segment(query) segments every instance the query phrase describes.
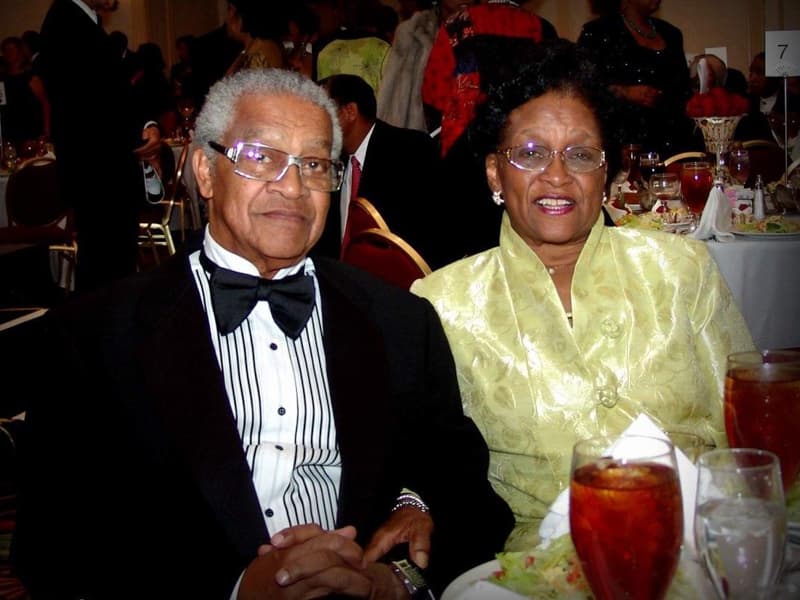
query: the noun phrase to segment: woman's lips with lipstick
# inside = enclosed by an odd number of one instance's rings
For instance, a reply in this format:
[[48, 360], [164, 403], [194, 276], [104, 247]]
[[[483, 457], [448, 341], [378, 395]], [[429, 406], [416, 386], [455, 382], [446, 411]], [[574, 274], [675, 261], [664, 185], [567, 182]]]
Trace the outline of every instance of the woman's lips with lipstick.
[[544, 212], [550, 215], [561, 215], [570, 212], [576, 203], [570, 198], [549, 196], [537, 199], [534, 203], [537, 206]]

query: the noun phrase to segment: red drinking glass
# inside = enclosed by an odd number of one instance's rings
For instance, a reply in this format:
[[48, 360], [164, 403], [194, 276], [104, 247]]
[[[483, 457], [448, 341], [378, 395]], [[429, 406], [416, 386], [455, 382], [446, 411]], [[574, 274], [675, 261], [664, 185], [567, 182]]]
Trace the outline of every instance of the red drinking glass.
[[713, 184], [713, 171], [710, 163], [705, 161], [692, 161], [683, 163], [681, 171], [681, 189], [686, 203], [691, 212], [699, 218], [704, 208]]
[[679, 561], [683, 532], [682, 500], [674, 448], [670, 441], [642, 436], [624, 436], [615, 441], [608, 438], [593, 438], [578, 442], [573, 450], [570, 490], [570, 522], [571, 536], [585, 576], [596, 599], [660, 600], [665, 597]]

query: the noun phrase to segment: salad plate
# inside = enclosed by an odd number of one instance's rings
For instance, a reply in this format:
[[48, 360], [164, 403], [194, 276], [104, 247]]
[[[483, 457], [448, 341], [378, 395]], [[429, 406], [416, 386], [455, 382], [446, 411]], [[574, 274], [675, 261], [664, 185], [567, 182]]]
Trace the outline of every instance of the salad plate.
[[[499, 560], [493, 560], [470, 569], [451, 582], [441, 595], [440, 600], [527, 600], [534, 597], [538, 600], [551, 599], [566, 600], [583, 599], [587, 597], [586, 592], [580, 589], [558, 591], [555, 587], [547, 591], [537, 586], [536, 591], [528, 595], [523, 595], [488, 581], [492, 574], [500, 570], [501, 566]], [[684, 552], [681, 557], [679, 566], [666, 600], [704, 600], [714, 597], [714, 591], [701, 563]]]

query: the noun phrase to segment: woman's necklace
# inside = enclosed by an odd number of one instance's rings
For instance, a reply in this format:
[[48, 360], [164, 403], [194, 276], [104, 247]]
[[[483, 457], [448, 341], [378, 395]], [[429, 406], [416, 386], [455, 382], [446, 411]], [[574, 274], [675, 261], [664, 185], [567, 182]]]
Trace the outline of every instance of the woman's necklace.
[[622, 17], [626, 24], [638, 34], [646, 39], [651, 40], [655, 39], [657, 36], [657, 32], [652, 19], [648, 17], [647, 22], [651, 30], [648, 32], [643, 31], [638, 25], [626, 17], [623, 13]]
[[576, 263], [574, 262], [567, 263], [558, 265], [545, 265], [547, 271], [550, 276], [554, 276], [558, 270], [559, 270], [573, 266]]

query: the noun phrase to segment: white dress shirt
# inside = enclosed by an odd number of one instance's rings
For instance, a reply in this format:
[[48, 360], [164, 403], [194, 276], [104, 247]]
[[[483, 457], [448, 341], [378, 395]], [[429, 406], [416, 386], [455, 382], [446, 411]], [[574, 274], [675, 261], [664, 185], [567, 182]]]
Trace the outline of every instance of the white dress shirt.
[[[268, 530], [273, 534], [289, 526], [315, 522], [325, 529], [334, 529], [337, 511], [341, 472], [341, 459], [336, 438], [322, 338], [321, 298], [317, 284], [315, 309], [307, 325], [296, 341], [288, 337], [274, 323], [268, 302], [258, 302], [251, 313], [236, 330], [225, 336], [218, 332], [210, 297], [208, 275], [199, 262], [199, 251], [188, 257], [208, 320], [208, 325], [230, 403]], [[206, 228], [204, 249], [209, 259], [221, 267], [247, 274], [259, 276], [255, 265], [217, 245]], [[298, 272], [302, 268], [316, 280], [313, 262], [307, 258], [304, 262], [277, 272], [276, 279]]]

